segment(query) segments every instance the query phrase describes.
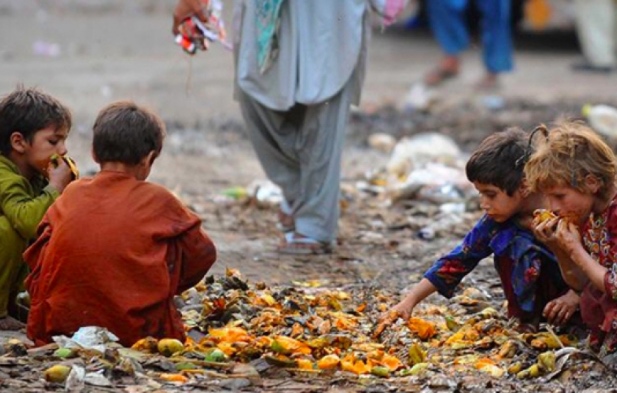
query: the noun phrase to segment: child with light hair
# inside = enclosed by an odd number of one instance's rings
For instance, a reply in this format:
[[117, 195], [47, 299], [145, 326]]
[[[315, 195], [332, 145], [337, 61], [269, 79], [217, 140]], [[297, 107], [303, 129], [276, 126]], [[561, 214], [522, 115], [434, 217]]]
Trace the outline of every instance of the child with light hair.
[[518, 321], [517, 329], [521, 331], [536, 331], [542, 318], [556, 325], [565, 325], [571, 321], [578, 308], [578, 295], [568, 287], [562, 278], [555, 256], [546, 246], [535, 239], [531, 227], [534, 211], [545, 206], [542, 195], [529, 190], [525, 181], [523, 169], [528, 155], [529, 133], [519, 129], [513, 128], [489, 135], [472, 154], [466, 165], [466, 174], [480, 194], [480, 206], [486, 212], [456, 248], [437, 260], [425, 274], [422, 280], [414, 286], [400, 302], [381, 317], [382, 326], [387, 326], [400, 317], [409, 318], [417, 304], [436, 291], [449, 298], [453, 296], [457, 287], [464, 277], [473, 271], [481, 260], [491, 256], [506, 299], [508, 316]]
[[562, 122], [550, 128], [538, 127], [543, 137], [536, 136], [534, 141], [536, 149], [525, 166], [527, 181], [532, 190], [543, 193], [555, 217], [545, 221], [536, 220], [534, 230], [537, 237], [556, 253], [570, 257], [559, 259], [564, 276], [570, 286], [581, 291], [581, 317], [590, 330], [589, 345], [602, 356], [617, 351], [617, 189], [615, 182], [617, 171], [617, 159], [614, 153], [601, 137], [584, 124], [576, 122]]

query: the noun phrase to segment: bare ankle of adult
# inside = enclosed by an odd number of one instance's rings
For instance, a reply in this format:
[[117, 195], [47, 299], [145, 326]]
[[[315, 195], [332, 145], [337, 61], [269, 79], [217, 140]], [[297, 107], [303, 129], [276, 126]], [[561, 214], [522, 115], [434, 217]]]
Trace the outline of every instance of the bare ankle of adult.
[[290, 232], [294, 230], [295, 228], [295, 221], [293, 216], [285, 213], [283, 210], [279, 210], [278, 213], [278, 226], [280, 231], [287, 233], [285, 232]]
[[425, 76], [424, 81], [427, 85], [431, 86], [435, 86], [440, 84], [446, 80], [457, 76], [459, 72], [460, 62], [459, 58], [457, 56], [447, 55], [442, 58], [442, 59], [437, 67], [431, 71]]
[[440, 63], [440, 68], [444, 70], [446, 70], [453, 73], [459, 73], [460, 61], [458, 56], [449, 55], [445, 55], [442, 59]]
[[19, 330], [25, 327], [25, 326], [26, 325], [10, 316], [6, 316], [2, 318], [0, 318], [0, 330], [9, 330], [14, 331]]
[[489, 90], [496, 89], [498, 86], [498, 74], [487, 72], [479, 81], [476, 86], [478, 90]]

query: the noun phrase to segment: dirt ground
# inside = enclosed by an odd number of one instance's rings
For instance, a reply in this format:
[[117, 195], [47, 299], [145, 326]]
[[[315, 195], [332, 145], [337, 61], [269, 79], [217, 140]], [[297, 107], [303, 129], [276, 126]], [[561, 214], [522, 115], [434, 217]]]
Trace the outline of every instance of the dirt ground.
[[[0, 91], [4, 94], [19, 84], [38, 87], [62, 99], [74, 112], [75, 124], [68, 146], [84, 174], [97, 170], [89, 156], [90, 130], [97, 111], [112, 100], [131, 99], [155, 109], [165, 120], [169, 133], [163, 155], [156, 163], [150, 179], [171, 189], [204, 218], [204, 226], [218, 246], [219, 259], [211, 273], [219, 277], [228, 268], [239, 269], [248, 280], [272, 285], [317, 279], [329, 286], [379, 285], [395, 294], [417, 280], [436, 257], [456, 244], [480, 213], [474, 209], [466, 215], [464, 221], [430, 241], [420, 239], [416, 232], [430, 221], [435, 209], [411, 201], [386, 207], [378, 197], [357, 191], [356, 185], [370, 171], [385, 165], [390, 155], [369, 148], [367, 136], [378, 131], [401, 137], [425, 131], [437, 131], [449, 135], [468, 153], [484, 136], [508, 126], [530, 127], [566, 116], [577, 117], [582, 103], [614, 103], [617, 74], [595, 75], [571, 73], [569, 64], [581, 58], [573, 33], [516, 36], [516, 71], [503, 77], [501, 89], [488, 94], [475, 91], [473, 85], [482, 74], [479, 48], [475, 45], [464, 55], [463, 75], [434, 91], [436, 101], [428, 112], [402, 111], [406, 93], [439, 58], [440, 51], [427, 32], [409, 31], [396, 27], [388, 31], [375, 30], [369, 52], [369, 66], [361, 105], [352, 116], [343, 164], [345, 210], [342, 217], [338, 249], [333, 255], [321, 257], [284, 257], [274, 251], [279, 238], [275, 225], [275, 208], [222, 198], [222, 192], [229, 187], [246, 186], [265, 177], [245, 136], [238, 108], [232, 97], [233, 71], [231, 53], [215, 45], [210, 52], [188, 57], [173, 42], [170, 32], [171, 20], [169, 6], [157, 1], [150, 8], [139, 1], [133, 7], [111, 2], [109, 7], [98, 1], [87, 2], [41, 2], [25, 5], [16, 0], [0, 2]], [[495, 287], [489, 260], [465, 281], [467, 286]]]
[[[121, 5], [104, 7], [100, 1], [70, 1], [18, 5], [18, 2], [4, 1], [0, 6], [0, 34], [3, 43], [0, 47], [0, 91], [8, 92], [19, 83], [39, 87], [59, 97], [73, 110], [76, 122], [69, 144], [70, 151], [85, 172], [96, 169], [89, 155], [90, 128], [98, 110], [112, 100], [131, 99], [155, 109], [168, 124], [170, 134], [163, 155], [156, 165], [151, 180], [163, 184], [188, 199], [211, 200], [227, 187], [248, 184], [264, 176], [243, 133], [243, 125], [232, 92], [233, 71], [231, 54], [219, 46], [193, 57], [186, 56], [171, 40], [169, 7], [156, 2], [153, 8]], [[436, 91], [442, 110], [436, 115], [408, 116], [382, 107], [400, 108], [409, 88], [439, 59], [440, 51], [427, 32], [409, 32], [396, 27], [388, 31], [375, 30], [369, 52], [369, 64], [360, 112], [356, 117], [358, 128], [350, 127], [343, 168], [345, 179], [360, 179], [366, 171], [386, 162], [389, 155], [368, 150], [365, 139], [372, 132], [388, 132], [398, 137], [422, 131], [441, 131], [451, 134], [468, 150], [485, 135], [502, 127], [512, 125], [529, 126], [536, 122], [550, 122], [563, 111], [576, 115], [580, 103], [610, 101], [615, 76], [575, 74], [570, 72], [569, 65], [580, 57], [572, 33], [520, 37], [517, 44], [515, 72], [505, 76], [498, 96], [514, 104], [495, 114], [488, 113], [481, 107], [485, 95], [473, 92], [473, 84], [482, 74], [479, 49], [476, 45], [465, 54], [462, 76]], [[321, 266], [312, 271], [312, 263], [301, 263], [301, 268], [271, 252], [277, 240], [270, 236], [253, 236], [247, 239], [242, 228], [222, 228], [218, 222], [206, 221], [205, 226], [217, 242], [221, 256], [213, 273], [220, 273], [226, 267], [238, 267], [253, 279], [282, 282], [298, 276], [318, 277]], [[366, 279], [372, 279], [382, 267], [366, 274]], [[347, 236], [357, 237], [357, 230], [349, 227]], [[362, 260], [368, 265], [370, 258], [363, 256]], [[448, 108], [457, 108], [454, 117]], [[390, 276], [390, 272], [381, 272], [382, 277]]]

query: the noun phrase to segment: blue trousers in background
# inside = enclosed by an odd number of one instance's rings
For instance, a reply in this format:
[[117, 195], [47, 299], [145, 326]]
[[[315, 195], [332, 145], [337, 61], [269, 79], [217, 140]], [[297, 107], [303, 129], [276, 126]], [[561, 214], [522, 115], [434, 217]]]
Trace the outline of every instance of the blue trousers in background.
[[[481, 15], [481, 37], [483, 52], [483, 61], [486, 69], [492, 73], [499, 73], [512, 70], [513, 66], [513, 50], [511, 24], [511, 0], [474, 0]], [[466, 9], [468, 5], [468, 0], [427, 0], [428, 17], [434, 36], [446, 54], [451, 55], [458, 55], [469, 46], [470, 41], [466, 18]]]

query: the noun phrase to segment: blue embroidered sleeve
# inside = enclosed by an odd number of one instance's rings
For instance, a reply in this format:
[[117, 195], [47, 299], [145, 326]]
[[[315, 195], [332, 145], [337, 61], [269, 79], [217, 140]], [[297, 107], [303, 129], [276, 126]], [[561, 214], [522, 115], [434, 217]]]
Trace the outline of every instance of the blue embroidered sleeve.
[[489, 246], [491, 239], [499, 228], [499, 224], [484, 215], [458, 246], [446, 255], [437, 260], [429, 270], [425, 273], [424, 277], [437, 287], [438, 292], [447, 297], [451, 297], [456, 287], [464, 277], [474, 269], [481, 260], [489, 256], [493, 252]]
[[512, 286], [520, 306], [524, 311], [531, 312], [534, 310], [536, 301], [537, 283], [540, 275], [543, 270], [553, 278], [554, 284], [558, 287], [564, 286], [563, 280], [555, 258], [549, 251], [539, 244], [534, 242], [533, 235], [522, 231], [518, 231], [517, 235], [510, 239], [508, 248], [506, 251], [509, 256], [515, 263], [511, 274]]

